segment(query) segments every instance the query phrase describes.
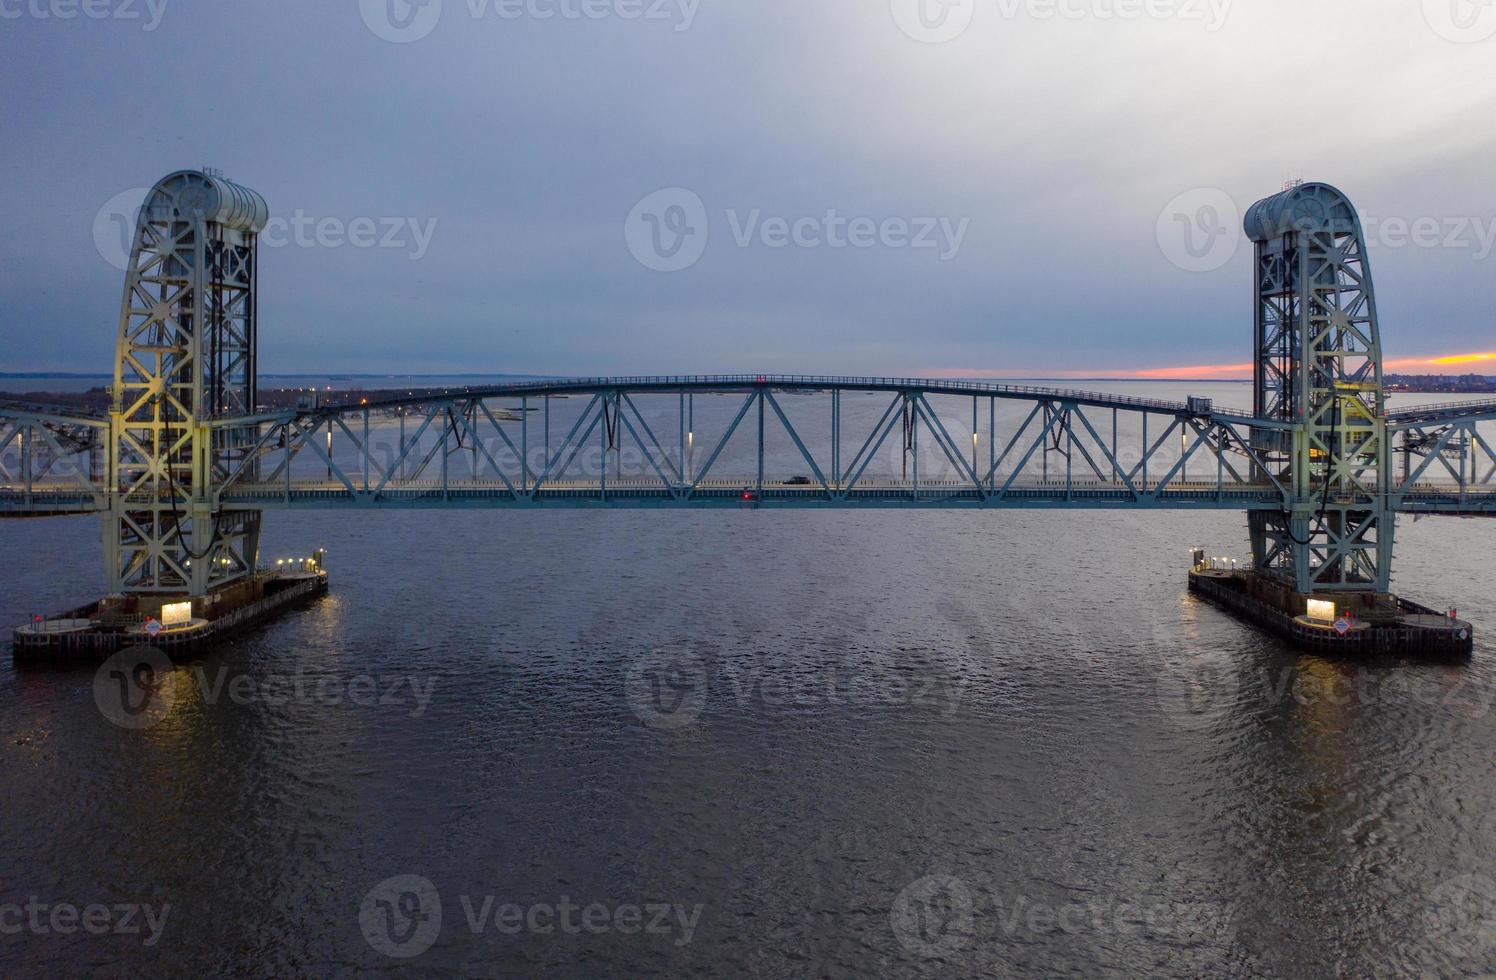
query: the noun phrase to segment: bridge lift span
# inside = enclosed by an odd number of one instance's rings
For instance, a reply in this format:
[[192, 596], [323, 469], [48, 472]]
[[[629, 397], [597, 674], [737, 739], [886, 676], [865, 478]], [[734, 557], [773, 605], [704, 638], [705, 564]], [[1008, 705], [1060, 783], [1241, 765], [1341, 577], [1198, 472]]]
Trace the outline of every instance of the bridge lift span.
[[258, 403], [257, 238], [269, 215], [261, 195], [214, 174], [179, 170], [152, 187], [138, 216], [118, 324], [115, 375], [108, 416], [0, 399], [0, 517], [98, 513], [110, 595], [196, 603], [258, 579], [261, 516], [266, 509], [542, 507], [1187, 508], [1247, 511], [1253, 551], [1252, 592], [1292, 614], [1312, 598], [1340, 596], [1369, 610], [1390, 600], [1396, 514], [1496, 515], [1496, 401], [1388, 411], [1376, 302], [1364, 235], [1352, 202], [1328, 184], [1301, 184], [1252, 206], [1245, 231], [1255, 246], [1254, 399], [1251, 413], [1220, 410], [1205, 398], [1178, 402], [1051, 388], [943, 380], [759, 375], [571, 379], [423, 392], [357, 404], [263, 411]]

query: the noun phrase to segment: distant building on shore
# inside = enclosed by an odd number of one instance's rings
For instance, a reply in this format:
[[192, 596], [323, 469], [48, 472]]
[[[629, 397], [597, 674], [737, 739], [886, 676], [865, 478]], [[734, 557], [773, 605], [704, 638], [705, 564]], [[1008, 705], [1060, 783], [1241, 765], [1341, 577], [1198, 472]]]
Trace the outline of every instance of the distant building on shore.
[[1388, 391], [1400, 391], [1434, 393], [1496, 393], [1496, 379], [1478, 374], [1469, 374], [1456, 376], [1446, 375], [1409, 375], [1388, 373], [1385, 379], [1385, 385]]

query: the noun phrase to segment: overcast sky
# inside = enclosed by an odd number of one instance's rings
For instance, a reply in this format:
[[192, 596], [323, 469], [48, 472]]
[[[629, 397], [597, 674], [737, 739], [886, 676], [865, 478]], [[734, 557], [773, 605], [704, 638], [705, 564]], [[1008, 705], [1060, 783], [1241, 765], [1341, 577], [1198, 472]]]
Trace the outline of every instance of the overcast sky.
[[275, 219], [260, 250], [262, 372], [452, 371], [562, 374], [748, 371], [1042, 376], [1238, 364], [1250, 360], [1251, 264], [1238, 213], [1294, 176], [1338, 184], [1367, 216], [1388, 357], [1408, 359], [1496, 350], [1496, 7], [1451, 0], [760, 0], [287, 0], [0, 0], [0, 219], [0, 370], [109, 371], [121, 290], [119, 208], [168, 171], [210, 165], [265, 195]]

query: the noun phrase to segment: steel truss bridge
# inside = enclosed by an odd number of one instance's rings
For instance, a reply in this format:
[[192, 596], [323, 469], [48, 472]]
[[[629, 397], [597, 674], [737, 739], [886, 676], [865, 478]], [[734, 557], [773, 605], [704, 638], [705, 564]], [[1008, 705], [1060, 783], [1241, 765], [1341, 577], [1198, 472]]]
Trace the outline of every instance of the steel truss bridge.
[[104, 415], [0, 398], [0, 517], [101, 514], [106, 570], [111, 592], [202, 595], [255, 572], [263, 511], [288, 509], [622, 507], [771, 508], [1067, 508], [1236, 510], [1248, 513], [1256, 567], [1306, 593], [1389, 591], [1395, 515], [1496, 515], [1496, 400], [1394, 410], [1387, 408], [1374, 294], [1360, 225], [1348, 199], [1327, 184], [1303, 184], [1257, 204], [1247, 216], [1247, 233], [1257, 246], [1253, 410], [1081, 391], [968, 381], [761, 375], [565, 379], [433, 392], [359, 403], [262, 412], [257, 405], [257, 237], [269, 213], [259, 194], [213, 175], [183, 170], [159, 181], [140, 211], [120, 316], [111, 411]]

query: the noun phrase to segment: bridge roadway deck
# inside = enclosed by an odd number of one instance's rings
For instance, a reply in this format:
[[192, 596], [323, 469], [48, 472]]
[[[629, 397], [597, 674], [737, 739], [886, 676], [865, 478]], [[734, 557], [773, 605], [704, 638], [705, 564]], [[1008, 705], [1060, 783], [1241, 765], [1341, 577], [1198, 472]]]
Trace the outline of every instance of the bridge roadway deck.
[[[922, 483], [917, 492], [909, 481], [869, 481], [844, 492], [815, 485], [765, 484], [760, 492], [751, 478], [713, 480], [696, 487], [668, 487], [657, 481], [635, 480], [609, 481], [605, 490], [596, 483], [547, 483], [531, 496], [517, 493], [500, 481], [411, 481], [387, 486], [380, 492], [351, 492], [340, 482], [298, 480], [290, 485], [237, 485], [220, 499], [225, 507], [250, 509], [349, 509], [654, 508], [1009, 509], [1125, 509], [1280, 510], [1283, 496], [1273, 487], [1173, 481], [1160, 491], [1154, 483], [1135, 492], [1121, 483], [1051, 480], [978, 491], [968, 483]], [[99, 512], [106, 506], [101, 496], [65, 486], [38, 487], [29, 496], [18, 487], [0, 484], [0, 517], [55, 516]], [[1458, 487], [1424, 483], [1401, 495], [1396, 509], [1403, 513], [1496, 516], [1496, 490], [1460, 493]]]
[[1469, 420], [1484, 420], [1496, 418], [1496, 400], [1480, 400], [1408, 407], [1390, 411], [1388, 417], [1389, 426], [1395, 430], [1413, 427], [1429, 427]]

